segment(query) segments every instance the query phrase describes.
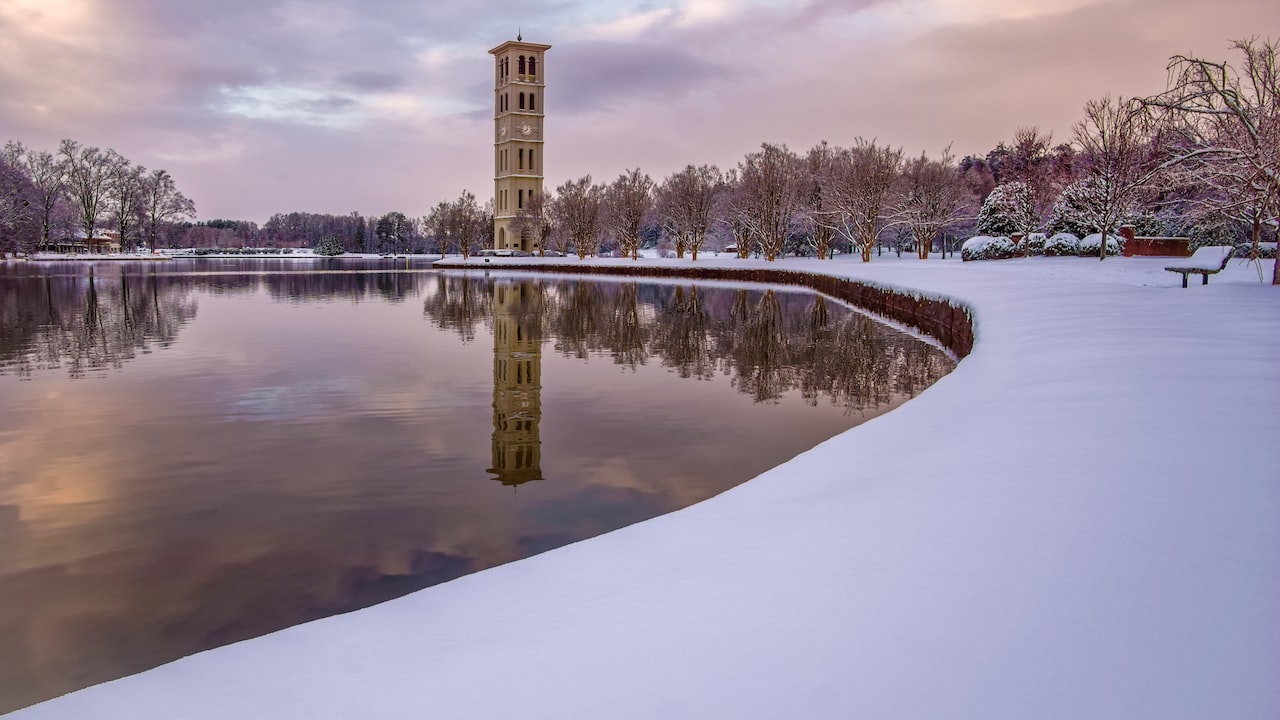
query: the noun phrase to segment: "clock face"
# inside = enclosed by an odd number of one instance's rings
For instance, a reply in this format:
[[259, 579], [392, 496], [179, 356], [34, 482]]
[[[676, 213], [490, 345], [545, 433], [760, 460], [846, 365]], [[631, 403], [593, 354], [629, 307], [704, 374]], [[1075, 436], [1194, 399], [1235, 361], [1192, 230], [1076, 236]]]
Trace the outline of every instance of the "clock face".
[[520, 126], [520, 131], [522, 135], [527, 137], [532, 134], [533, 129], [531, 125], [527, 123], [525, 123]]
[[499, 129], [499, 133], [500, 137], [505, 137], [507, 133], [507, 126], [503, 126]]

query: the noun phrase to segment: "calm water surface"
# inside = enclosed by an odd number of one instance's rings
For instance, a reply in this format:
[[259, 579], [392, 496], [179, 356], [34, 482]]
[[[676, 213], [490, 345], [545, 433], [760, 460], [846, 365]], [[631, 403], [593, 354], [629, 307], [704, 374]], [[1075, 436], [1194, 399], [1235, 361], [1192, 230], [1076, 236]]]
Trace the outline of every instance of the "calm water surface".
[[157, 263], [0, 263], [0, 713], [192, 653], [371, 604], [687, 506], [732, 487], [922, 390], [953, 366], [944, 352], [815, 294], [787, 289], [550, 279], [541, 276], [437, 272], [400, 261], [198, 260]]

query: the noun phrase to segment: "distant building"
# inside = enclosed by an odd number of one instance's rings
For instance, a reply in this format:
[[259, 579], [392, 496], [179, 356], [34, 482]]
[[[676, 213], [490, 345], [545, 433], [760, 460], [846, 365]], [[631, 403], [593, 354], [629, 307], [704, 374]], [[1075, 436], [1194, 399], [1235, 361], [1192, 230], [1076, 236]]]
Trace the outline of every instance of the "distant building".
[[543, 190], [545, 54], [551, 45], [524, 42], [519, 36], [515, 41], [505, 42], [489, 51], [495, 58], [495, 107], [494, 145], [495, 149], [494, 248], [500, 250], [505, 249], [532, 252], [539, 250], [537, 238], [521, 236], [511, 230], [512, 221], [529, 200]]

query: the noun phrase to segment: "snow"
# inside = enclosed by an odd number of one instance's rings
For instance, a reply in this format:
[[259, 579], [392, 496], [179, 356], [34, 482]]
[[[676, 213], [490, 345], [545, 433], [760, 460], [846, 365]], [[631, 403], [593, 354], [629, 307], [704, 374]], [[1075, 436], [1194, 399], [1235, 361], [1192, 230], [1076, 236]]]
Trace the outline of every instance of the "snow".
[[1044, 254], [1051, 256], [1069, 256], [1079, 254], [1080, 238], [1070, 233], [1060, 232], [1055, 234], [1045, 242], [1044, 249]]
[[[1079, 252], [1083, 255], [1087, 255], [1096, 257], [1101, 248], [1103, 235], [1100, 233], [1093, 233], [1086, 236], [1079, 241]], [[1107, 234], [1107, 255], [1117, 255], [1122, 252], [1124, 239], [1115, 232]]]
[[962, 251], [969, 251], [973, 253], [978, 253], [982, 251], [993, 241], [997, 239], [995, 236], [980, 236], [969, 237], [962, 245]]
[[1217, 271], [1222, 268], [1231, 257], [1234, 252], [1234, 248], [1230, 246], [1204, 246], [1197, 249], [1190, 258], [1180, 260], [1165, 269], [1179, 271], [1185, 270], [1190, 271], [1200, 270], [1209, 271]]
[[[347, 615], [332, 617], [205, 653], [17, 712], [14, 720], [70, 719], [433, 717], [520, 718], [1226, 718], [1274, 720], [1280, 713], [1280, 425], [1280, 288], [1260, 284], [1250, 267], [1230, 266], [1211, 285], [1180, 289], [1180, 278], [1163, 270], [1168, 258], [1030, 258], [991, 263], [883, 258], [765, 262], [703, 256], [698, 266], [775, 267], [834, 273], [968, 303], [976, 317], [977, 343], [953, 373], [899, 409], [863, 424], [716, 498], [665, 516]], [[493, 258], [476, 268], [494, 270], [529, 259]], [[690, 266], [689, 261], [652, 259], [641, 265]], [[583, 265], [570, 257], [547, 264]]]
[[1017, 255], [1017, 247], [1010, 238], [1003, 236], [975, 236], [966, 240], [961, 247], [961, 253], [962, 259], [969, 260], [996, 259], [1006, 259]]

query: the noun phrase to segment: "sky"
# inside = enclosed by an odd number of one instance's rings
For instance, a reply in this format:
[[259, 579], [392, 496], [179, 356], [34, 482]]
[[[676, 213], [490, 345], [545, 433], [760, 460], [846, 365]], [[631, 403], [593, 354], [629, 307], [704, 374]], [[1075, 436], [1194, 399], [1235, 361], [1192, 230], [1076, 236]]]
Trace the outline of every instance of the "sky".
[[515, 37], [553, 45], [546, 58], [546, 183], [549, 189], [586, 173], [603, 182], [637, 166], [658, 180], [690, 163], [731, 167], [763, 142], [779, 142], [801, 151], [823, 140], [843, 146], [863, 136], [916, 152], [984, 153], [1022, 126], [1037, 126], [1066, 141], [1085, 101], [1105, 94], [1146, 95], [1165, 89], [1167, 59], [1178, 52], [1231, 60], [1230, 40], [1280, 31], [1280, 4], [1270, 0], [846, 0], [657, 0], [646, 2], [549, 0], [442, 2], [427, 0], [218, 0], [4, 0], [0, 5], [0, 138], [54, 151], [61, 137], [116, 150], [137, 164], [168, 170], [203, 218], [266, 220], [272, 213], [297, 211], [425, 214], [434, 204], [470, 190], [483, 201], [492, 197], [492, 47]]

